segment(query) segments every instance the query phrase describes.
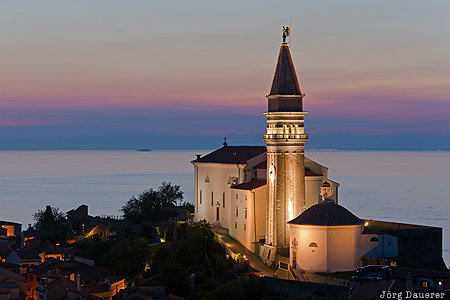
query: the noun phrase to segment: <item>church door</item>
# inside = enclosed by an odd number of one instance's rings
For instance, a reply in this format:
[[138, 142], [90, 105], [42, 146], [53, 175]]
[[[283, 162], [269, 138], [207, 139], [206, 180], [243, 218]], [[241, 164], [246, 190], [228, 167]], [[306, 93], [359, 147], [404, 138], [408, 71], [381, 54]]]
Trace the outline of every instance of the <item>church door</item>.
[[219, 221], [219, 206], [217, 206], [216, 209], [216, 221]]

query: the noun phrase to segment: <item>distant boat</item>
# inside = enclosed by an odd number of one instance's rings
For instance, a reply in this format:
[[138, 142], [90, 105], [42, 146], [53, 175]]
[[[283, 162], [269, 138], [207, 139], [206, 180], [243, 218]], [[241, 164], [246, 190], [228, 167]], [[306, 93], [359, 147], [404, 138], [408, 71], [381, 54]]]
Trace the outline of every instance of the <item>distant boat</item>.
[[145, 152], [149, 152], [153, 150], [149, 149], [139, 149], [136, 151]]

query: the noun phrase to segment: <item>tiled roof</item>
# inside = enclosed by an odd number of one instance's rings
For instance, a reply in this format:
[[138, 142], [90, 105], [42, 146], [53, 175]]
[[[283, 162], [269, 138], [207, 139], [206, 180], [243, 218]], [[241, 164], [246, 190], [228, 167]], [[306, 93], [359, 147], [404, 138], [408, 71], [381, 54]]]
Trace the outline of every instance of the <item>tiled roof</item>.
[[323, 175], [314, 172], [305, 168], [305, 176], [311, 176], [309, 177], [317, 176], [321, 176]]
[[266, 180], [264, 179], [262, 180], [253, 180], [249, 182], [243, 183], [237, 185], [231, 186], [232, 189], [251, 190], [258, 188], [266, 184]]
[[3, 225], [15, 225], [13, 226], [21, 225], [21, 224], [13, 222], [5, 221], [0, 221], [0, 226]]
[[299, 85], [292, 59], [290, 54], [289, 47], [285, 42], [281, 46], [279, 54], [275, 73], [270, 93], [269, 95], [302, 95]]
[[345, 208], [337, 204], [324, 202], [323, 204], [317, 204], [312, 206], [305, 211], [294, 219], [288, 222], [289, 224], [306, 225], [329, 226], [354, 225], [360, 225], [364, 224], [364, 221], [360, 219], [353, 214]]
[[15, 251], [21, 260], [41, 260], [41, 258], [37, 252], [33, 249], [23, 248], [24, 249], [19, 249]]
[[249, 159], [266, 152], [266, 146], [225, 146], [191, 162], [196, 163], [196, 162], [205, 163], [213, 163], [236, 164], [245, 164]]

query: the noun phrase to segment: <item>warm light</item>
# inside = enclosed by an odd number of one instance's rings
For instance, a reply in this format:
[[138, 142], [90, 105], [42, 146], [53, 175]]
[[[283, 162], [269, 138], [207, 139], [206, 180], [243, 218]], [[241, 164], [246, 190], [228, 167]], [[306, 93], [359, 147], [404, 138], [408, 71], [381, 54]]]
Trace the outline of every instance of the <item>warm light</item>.
[[438, 281], [438, 286], [442, 286], [442, 281]]
[[269, 178], [272, 183], [274, 182], [275, 178], [275, 168], [273, 164], [271, 164], [269, 168]]
[[364, 226], [368, 226], [370, 224], [367, 222], [365, 222]]

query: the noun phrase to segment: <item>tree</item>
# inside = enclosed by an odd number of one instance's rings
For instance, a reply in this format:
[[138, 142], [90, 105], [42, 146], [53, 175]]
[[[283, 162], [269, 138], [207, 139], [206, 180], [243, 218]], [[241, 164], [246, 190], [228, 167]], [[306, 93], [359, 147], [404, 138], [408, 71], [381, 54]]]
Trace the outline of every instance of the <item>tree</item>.
[[135, 222], [140, 222], [144, 220], [160, 220], [166, 218], [169, 214], [161, 209], [164, 207], [175, 207], [177, 201], [181, 201], [183, 198], [183, 193], [180, 189], [180, 186], [169, 183], [163, 182], [161, 186], [159, 186], [157, 190], [150, 189], [144, 191], [138, 195], [138, 197], [133, 196], [122, 206], [121, 211], [123, 212], [125, 219]]
[[45, 210], [39, 210], [33, 214], [33, 218], [36, 223], [34, 225], [35, 229], [51, 231], [55, 229], [56, 224], [64, 220], [66, 218], [65, 217], [64, 213], [60, 212], [58, 207], [52, 207], [49, 205], [47, 205]]
[[151, 257], [151, 250], [147, 240], [144, 238], [137, 238], [132, 242], [126, 239], [119, 242], [119, 243], [113, 251], [112, 258], [112, 265], [113, 269], [116, 274], [124, 275], [130, 278], [144, 272], [146, 266], [150, 263]]

